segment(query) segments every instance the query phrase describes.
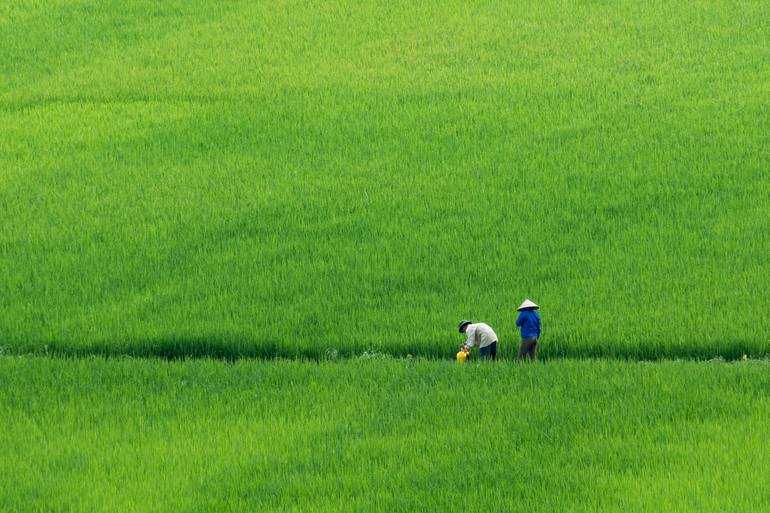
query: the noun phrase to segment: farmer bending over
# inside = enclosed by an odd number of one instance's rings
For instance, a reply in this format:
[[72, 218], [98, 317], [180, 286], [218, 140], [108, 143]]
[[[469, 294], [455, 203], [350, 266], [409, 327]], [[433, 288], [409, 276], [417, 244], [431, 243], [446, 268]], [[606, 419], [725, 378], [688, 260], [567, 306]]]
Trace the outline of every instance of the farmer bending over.
[[516, 321], [516, 326], [520, 326], [521, 340], [521, 346], [518, 355], [518, 359], [522, 359], [525, 355], [529, 356], [532, 361], [536, 361], [537, 344], [541, 331], [540, 315], [534, 311], [540, 307], [527, 298], [517, 309], [520, 313]]
[[490, 326], [484, 323], [473, 323], [467, 320], [459, 322], [459, 332], [467, 334], [467, 339], [464, 346], [469, 350], [475, 345], [480, 348], [480, 359], [489, 359], [496, 360], [497, 336]]

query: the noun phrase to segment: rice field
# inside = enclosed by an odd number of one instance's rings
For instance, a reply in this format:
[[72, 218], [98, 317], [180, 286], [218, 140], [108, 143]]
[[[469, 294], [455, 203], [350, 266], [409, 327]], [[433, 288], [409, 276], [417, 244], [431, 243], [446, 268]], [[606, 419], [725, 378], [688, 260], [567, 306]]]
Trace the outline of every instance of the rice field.
[[348, 355], [371, 351], [439, 357], [453, 354], [459, 318], [491, 323], [506, 344], [515, 344], [514, 309], [525, 296], [543, 305], [543, 357], [700, 358], [770, 354], [769, 276], [770, 272], [769, 7], [761, 1], [672, 2], [363, 2], [94, 2], [7, 2], [0, 9], [0, 341], [3, 352], [74, 355], [322, 357], [329, 352]]
[[770, 375], [767, 362], [713, 363], [674, 362], [646, 363], [565, 360], [538, 365], [506, 363], [458, 365], [452, 362], [380, 359], [317, 363], [241, 361], [231, 364], [208, 360], [173, 362], [132, 359], [65, 359], [0, 357], [0, 483], [0, 509], [7, 513], [63, 511], [75, 512], [248, 511], [273, 512], [417, 511], [596, 512], [765, 512], [770, 499], [767, 460], [770, 449]]
[[[770, 286], [770, 5], [760, 1], [574, 1], [227, 1], [10, 0], [0, 5], [0, 420], [0, 511], [9, 513], [90, 512], [401, 512], [450, 511], [531, 512], [765, 512], [770, 501], [767, 458], [770, 453]], [[460, 318], [486, 322], [500, 335], [499, 363], [449, 363], [463, 338], [455, 329]], [[514, 308], [526, 297], [540, 303], [543, 325], [537, 365], [513, 363], [518, 343]]]

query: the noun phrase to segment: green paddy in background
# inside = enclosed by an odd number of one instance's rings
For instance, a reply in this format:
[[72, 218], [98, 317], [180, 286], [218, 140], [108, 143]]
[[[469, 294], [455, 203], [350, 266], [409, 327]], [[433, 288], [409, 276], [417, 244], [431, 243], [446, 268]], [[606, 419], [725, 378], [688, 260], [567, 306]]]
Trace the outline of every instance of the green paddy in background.
[[369, 350], [430, 356], [450, 356], [459, 340], [454, 328], [461, 317], [491, 323], [505, 343], [515, 343], [514, 308], [527, 296], [543, 306], [542, 356], [649, 358], [763, 355], [770, 353], [770, 130], [770, 9], [766, 2], [334, 2], [7, 2], [0, 10], [0, 346], [10, 353], [119, 354], [175, 356], [319, 356], [333, 350], [344, 356]]

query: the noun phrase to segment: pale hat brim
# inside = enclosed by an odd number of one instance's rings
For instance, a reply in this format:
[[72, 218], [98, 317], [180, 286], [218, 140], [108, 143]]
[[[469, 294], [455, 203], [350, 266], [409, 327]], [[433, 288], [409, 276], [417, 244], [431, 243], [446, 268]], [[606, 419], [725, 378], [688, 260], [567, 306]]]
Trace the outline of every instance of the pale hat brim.
[[539, 309], [539, 306], [532, 301], [528, 299], [527, 299], [515, 310], [520, 311], [527, 309]]

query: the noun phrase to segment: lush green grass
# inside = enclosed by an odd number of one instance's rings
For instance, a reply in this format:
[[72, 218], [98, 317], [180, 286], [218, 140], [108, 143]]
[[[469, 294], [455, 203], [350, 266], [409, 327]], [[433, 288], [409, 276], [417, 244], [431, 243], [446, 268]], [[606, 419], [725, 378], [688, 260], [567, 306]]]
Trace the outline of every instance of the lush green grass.
[[456, 321], [465, 317], [491, 323], [506, 343], [514, 341], [513, 308], [527, 295], [543, 305], [545, 355], [605, 355], [635, 357], [765, 354], [769, 353], [770, 193], [768, 124], [770, 9], [767, 2], [508, 2], [334, 2], [76, 2], [5, 2], [0, 12], [0, 345], [13, 352], [124, 353], [166, 355], [321, 355], [331, 348], [346, 353], [375, 349], [404, 354], [450, 354], [457, 344]]
[[170, 362], [92, 359], [70, 360], [0, 357], [0, 482], [0, 508], [5, 512], [325, 511], [379, 511], [634, 512], [639, 511], [764, 512], [770, 499], [767, 458], [770, 447], [770, 375], [767, 363], [625, 363], [560, 361], [542, 365], [514, 364], [470, 365], [412, 360], [349, 361], [345, 363], [241, 362], [232, 365], [213, 361]]

